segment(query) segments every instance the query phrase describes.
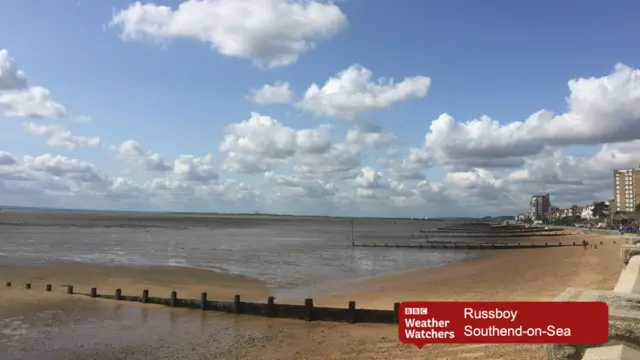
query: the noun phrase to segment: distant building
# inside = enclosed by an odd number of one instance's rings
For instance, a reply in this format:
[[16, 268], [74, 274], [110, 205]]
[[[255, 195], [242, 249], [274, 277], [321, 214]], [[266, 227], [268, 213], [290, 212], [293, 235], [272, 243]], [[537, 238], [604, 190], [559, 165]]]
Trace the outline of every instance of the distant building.
[[534, 195], [531, 200], [530, 207], [530, 216], [533, 221], [539, 220], [543, 220], [550, 212], [550, 197], [549, 193], [544, 195]]
[[616, 212], [634, 212], [636, 204], [640, 203], [640, 168], [632, 168], [630, 169], [621, 169], [613, 171], [614, 183], [614, 204], [615, 208], [612, 208], [611, 211]]

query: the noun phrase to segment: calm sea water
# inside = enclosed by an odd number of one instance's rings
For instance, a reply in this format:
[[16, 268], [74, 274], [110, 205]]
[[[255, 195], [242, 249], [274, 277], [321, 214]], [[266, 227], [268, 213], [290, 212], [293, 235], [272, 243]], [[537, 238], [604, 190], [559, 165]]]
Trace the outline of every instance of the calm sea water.
[[[200, 227], [187, 227], [182, 229], [160, 228], [84, 228], [45, 226], [0, 226], [0, 265], [21, 266], [47, 266], [63, 261], [71, 261], [120, 266], [169, 266], [198, 268], [242, 274], [262, 280], [274, 288], [291, 289], [352, 280], [420, 268], [443, 265], [478, 256], [477, 251], [436, 249], [354, 248], [350, 246], [351, 229], [348, 223], [334, 223], [274, 224], [267, 226], [210, 228]], [[359, 241], [373, 241], [379, 243], [399, 241], [420, 241], [418, 228], [393, 228], [389, 223], [355, 231]]]

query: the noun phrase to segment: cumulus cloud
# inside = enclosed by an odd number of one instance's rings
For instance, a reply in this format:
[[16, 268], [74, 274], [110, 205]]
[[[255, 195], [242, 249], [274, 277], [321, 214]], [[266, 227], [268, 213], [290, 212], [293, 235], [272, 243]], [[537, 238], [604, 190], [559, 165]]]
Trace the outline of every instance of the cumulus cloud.
[[334, 77], [329, 78], [323, 86], [313, 83], [306, 91], [302, 100], [297, 103], [298, 107], [319, 116], [334, 117], [353, 121], [359, 114], [391, 108], [394, 104], [414, 98], [422, 98], [426, 96], [431, 83], [430, 78], [423, 76], [407, 77], [403, 81], [396, 83], [391, 79], [381, 78], [374, 82], [371, 71], [359, 65], [353, 65], [340, 72]]
[[226, 154], [225, 169], [232, 172], [251, 173], [269, 171], [279, 164], [285, 164], [287, 160], [297, 155], [310, 155], [327, 153], [332, 147], [331, 126], [323, 126], [313, 129], [295, 130], [282, 124], [275, 119], [253, 112], [250, 118], [239, 123], [235, 123], [227, 127], [227, 132], [220, 146], [220, 151]]
[[383, 130], [382, 127], [374, 124], [367, 123], [365, 124], [361, 124], [349, 130], [346, 135], [346, 140], [348, 143], [368, 146], [378, 150], [385, 150], [393, 148], [401, 144], [401, 140], [396, 136], [389, 132]]
[[527, 119], [503, 124], [487, 116], [466, 122], [458, 122], [448, 114], [443, 114], [431, 123], [422, 148], [413, 149], [411, 155], [412, 161], [427, 165], [435, 163], [466, 167], [516, 167], [522, 165], [524, 157], [536, 155], [548, 147], [561, 147], [573, 145], [589, 145], [630, 141], [640, 138], [640, 71], [621, 64], [617, 64], [611, 74], [597, 78], [582, 78], [569, 80], [568, 112], [556, 115], [547, 110], [541, 110], [531, 115]]
[[285, 82], [276, 82], [272, 85], [266, 84], [261, 88], [257, 90], [253, 89], [251, 92], [250, 98], [254, 103], [262, 105], [273, 104], [284, 104], [289, 103], [293, 100], [294, 96], [293, 92], [291, 91], [289, 83]]
[[26, 75], [24, 71], [19, 68], [15, 60], [10, 55], [6, 49], [0, 49], [0, 108], [5, 108], [5, 117], [38, 118], [51, 118], [58, 119], [66, 116], [66, 109], [61, 105], [53, 101], [49, 90], [40, 86], [28, 87]]
[[155, 171], [160, 172], [171, 171], [173, 168], [171, 164], [164, 161], [164, 160], [159, 154], [143, 148], [136, 140], [126, 140], [115, 147], [116, 155], [125, 161], [138, 166], [147, 171]]
[[311, 0], [300, 1], [284, 0], [188, 0], [180, 3], [176, 8], [148, 3], [144, 4], [138, 1], [115, 13], [109, 26], [120, 28], [122, 40], [149, 40], [161, 43], [170, 39], [185, 38], [198, 40], [209, 44], [212, 49], [224, 55], [248, 59], [261, 66], [268, 67], [277, 67], [295, 63], [302, 54], [314, 48], [318, 39], [330, 38], [347, 25], [347, 18], [336, 4], [330, 2]]
[[95, 148], [100, 147], [101, 141], [99, 137], [91, 137], [79, 136], [72, 134], [72, 132], [59, 125], [44, 125], [31, 122], [27, 122], [23, 124], [24, 130], [30, 133], [42, 136], [46, 139], [46, 144], [53, 147], [63, 147], [69, 149], [82, 148], [80, 147]]

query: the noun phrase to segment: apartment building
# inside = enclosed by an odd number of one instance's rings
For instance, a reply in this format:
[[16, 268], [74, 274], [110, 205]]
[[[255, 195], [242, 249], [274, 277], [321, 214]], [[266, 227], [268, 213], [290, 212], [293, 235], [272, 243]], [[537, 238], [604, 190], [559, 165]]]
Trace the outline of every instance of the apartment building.
[[622, 169], [613, 171], [614, 181], [614, 208], [610, 209], [614, 212], [634, 212], [636, 204], [640, 203], [640, 168], [633, 168], [631, 169]]
[[536, 195], [532, 196], [530, 207], [530, 216], [532, 220], [543, 220], [550, 212], [550, 197], [549, 193], [544, 195]]

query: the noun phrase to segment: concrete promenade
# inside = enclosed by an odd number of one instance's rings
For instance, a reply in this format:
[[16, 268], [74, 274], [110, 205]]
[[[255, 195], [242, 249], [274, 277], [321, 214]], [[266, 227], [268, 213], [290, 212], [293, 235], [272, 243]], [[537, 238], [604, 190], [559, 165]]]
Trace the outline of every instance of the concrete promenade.
[[598, 345], [574, 345], [570, 344], [556, 345], [548, 345], [547, 350], [548, 360], [555, 360], [567, 359], [576, 360], [625, 360], [640, 359], [640, 236], [627, 236], [627, 243], [621, 246], [621, 254], [622, 270], [618, 281], [613, 291], [604, 291], [570, 288], [557, 297], [555, 301], [602, 301], [607, 303], [609, 307], [609, 340], [606, 344]]

